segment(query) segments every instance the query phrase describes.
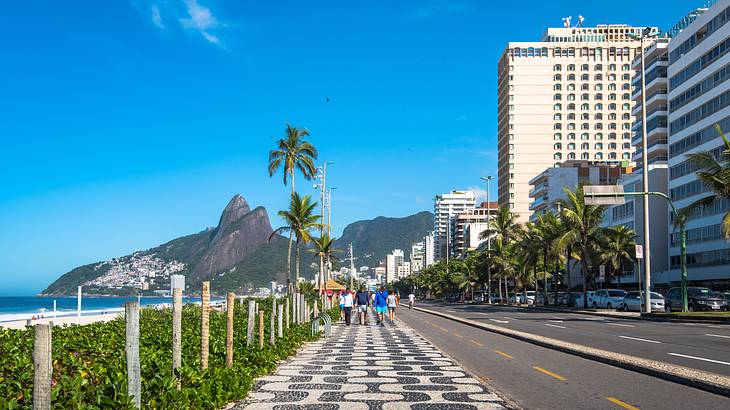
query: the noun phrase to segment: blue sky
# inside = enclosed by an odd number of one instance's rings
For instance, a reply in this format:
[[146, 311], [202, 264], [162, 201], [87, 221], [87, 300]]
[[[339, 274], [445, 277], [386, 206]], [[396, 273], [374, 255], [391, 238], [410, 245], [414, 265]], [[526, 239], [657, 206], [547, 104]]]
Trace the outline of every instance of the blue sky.
[[[252, 206], [264, 205], [271, 215], [286, 204], [288, 192], [278, 175], [271, 180], [266, 173], [266, 156], [288, 122], [309, 129], [323, 160], [333, 161], [328, 181], [337, 188], [333, 197], [333, 223], [337, 233], [348, 223], [381, 215], [402, 216], [430, 208], [433, 195], [453, 189], [479, 186], [479, 175], [496, 174], [496, 63], [507, 41], [537, 40], [547, 26], [559, 26], [562, 16], [583, 14], [587, 25], [606, 23], [670, 26], [699, 1], [667, 0], [657, 10], [656, 3], [618, 0], [612, 2], [584, 1], [521, 2], [522, 8], [514, 10], [512, 1], [293, 1], [139, 0], [59, 2], [50, 1], [4, 1], [0, 26], [0, 295], [35, 293], [73, 267], [144, 249], [216, 224], [221, 210], [235, 193], [241, 193]], [[312, 194], [311, 184], [298, 178], [297, 187]]]

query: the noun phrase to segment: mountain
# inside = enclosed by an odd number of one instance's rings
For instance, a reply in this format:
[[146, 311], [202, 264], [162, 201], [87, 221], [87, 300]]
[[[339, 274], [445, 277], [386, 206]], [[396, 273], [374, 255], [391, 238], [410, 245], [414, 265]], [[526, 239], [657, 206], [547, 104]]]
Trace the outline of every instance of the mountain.
[[378, 217], [374, 219], [355, 222], [345, 228], [341, 237], [336, 240], [336, 247], [340, 249], [347, 249], [348, 244], [352, 243], [358, 266], [377, 266], [380, 261], [385, 259], [387, 254], [394, 249], [402, 249], [407, 257], [410, 253], [411, 244], [421, 241], [426, 234], [433, 229], [433, 214], [427, 211], [423, 211], [416, 214], [401, 218]]
[[[186, 286], [189, 292], [194, 292], [203, 280], [210, 280], [213, 292], [235, 291], [240, 294], [251, 288], [266, 286], [272, 280], [286, 284], [286, 254], [289, 240], [277, 234], [269, 241], [273, 231], [265, 208], [259, 207], [251, 210], [244, 198], [237, 194], [229, 202], [223, 211], [216, 227], [178, 238], [154, 248], [118, 258], [86, 265], [73, 269], [49, 285], [42, 293], [48, 295], [67, 295], [75, 293], [77, 286], [84, 286], [84, 293], [119, 295], [133, 294], [142, 289], [144, 293], [160, 289], [169, 289], [169, 276], [173, 274], [186, 275]], [[312, 264], [315, 259], [311, 253], [302, 251], [301, 277], [312, 278], [317, 270]]]

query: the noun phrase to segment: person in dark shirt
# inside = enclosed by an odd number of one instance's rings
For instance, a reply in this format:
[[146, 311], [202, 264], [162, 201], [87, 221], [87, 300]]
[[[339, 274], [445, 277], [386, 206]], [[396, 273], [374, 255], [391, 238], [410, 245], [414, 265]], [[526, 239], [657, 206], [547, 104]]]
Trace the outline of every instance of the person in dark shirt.
[[358, 289], [355, 299], [355, 303], [357, 307], [359, 322], [362, 325], [367, 325], [367, 310], [370, 303], [370, 296], [364, 288]]
[[378, 319], [378, 323], [380, 326], [384, 326], [385, 316], [387, 309], [387, 304], [388, 292], [382, 285], [379, 291], [376, 292], [375, 299], [375, 304], [376, 312]]

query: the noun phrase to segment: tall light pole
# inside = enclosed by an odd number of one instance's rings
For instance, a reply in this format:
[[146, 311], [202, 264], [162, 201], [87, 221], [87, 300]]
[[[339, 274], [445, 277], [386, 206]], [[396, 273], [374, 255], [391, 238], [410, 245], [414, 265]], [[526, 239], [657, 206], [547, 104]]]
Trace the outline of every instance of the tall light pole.
[[328, 215], [327, 228], [328, 234], [331, 238], [331, 210], [332, 202], [331, 204], [332, 198], [332, 191], [336, 189], [336, 187], [332, 187], [328, 189], [327, 196], [327, 209]]
[[651, 283], [651, 277], [650, 262], [651, 258], [650, 237], [649, 210], [649, 197], [648, 162], [646, 105], [645, 60], [645, 56], [644, 39], [654, 37], [653, 28], [647, 27], [642, 30], [641, 35], [629, 34], [628, 36], [633, 39], [639, 41], [641, 49], [640, 53], [641, 69], [641, 92], [642, 134], [642, 189], [644, 193], [642, 197], [643, 205], [643, 222], [642, 227], [644, 247], [644, 253], [643, 266], [645, 275], [644, 288], [644, 294], [645, 300], [644, 313], [651, 313], [651, 297], [650, 293]]
[[[488, 253], [491, 259], [491, 214], [490, 191], [490, 181], [494, 179], [494, 177], [490, 175], [483, 177], [485, 176], [479, 178], [486, 181], [487, 189], [487, 220], [488, 228], [487, 245]], [[492, 304], [491, 297], [491, 263], [487, 263], [488, 278], [488, 282], [487, 286], [488, 294], [488, 304]]]
[[[317, 175], [321, 182], [313, 186], [317, 189], [320, 189], [321, 193], [321, 215], [320, 217], [321, 221], [320, 228], [320, 238], [323, 236], [325, 228], [325, 207], [326, 187], [326, 183], [327, 165], [335, 164], [333, 162], [324, 162], [322, 166], [317, 169], [321, 172]], [[317, 280], [320, 284], [320, 293], [326, 286], [326, 279], [324, 279], [324, 274], [320, 274], [321, 278]], [[329, 232], [329, 228], [327, 228], [328, 234]], [[329, 276], [329, 271], [326, 275]], [[325, 269], [322, 267], [322, 271]]]

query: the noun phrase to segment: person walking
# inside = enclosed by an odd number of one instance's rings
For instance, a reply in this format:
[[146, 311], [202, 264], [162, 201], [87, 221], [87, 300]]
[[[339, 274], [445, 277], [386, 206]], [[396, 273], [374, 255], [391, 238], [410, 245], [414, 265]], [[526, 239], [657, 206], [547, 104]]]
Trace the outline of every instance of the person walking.
[[389, 315], [390, 323], [394, 323], [395, 315], [395, 311], [397, 307], [398, 301], [397, 303], [397, 298], [395, 294], [391, 292], [387, 297], [387, 304]]
[[388, 293], [382, 285], [378, 291], [376, 291], [374, 304], [376, 310], [377, 322], [380, 326], [384, 326], [385, 315], [387, 310], [387, 303]]
[[360, 325], [367, 325], [367, 310], [370, 303], [370, 297], [364, 288], [360, 288], [355, 296], [355, 303], [357, 307], [358, 317]]
[[340, 321], [344, 321], [345, 320], [344, 313], [344, 292], [341, 291], [338, 295], [339, 304], [340, 310]]
[[349, 286], [343, 296], [343, 311], [346, 325], [349, 327], [351, 323], [351, 317], [352, 309], [354, 302], [352, 293]]
[[409, 301], [409, 309], [410, 311], [415, 303], [415, 294], [414, 294], [411, 292], [408, 297]]

